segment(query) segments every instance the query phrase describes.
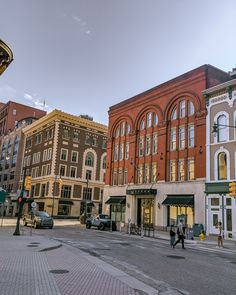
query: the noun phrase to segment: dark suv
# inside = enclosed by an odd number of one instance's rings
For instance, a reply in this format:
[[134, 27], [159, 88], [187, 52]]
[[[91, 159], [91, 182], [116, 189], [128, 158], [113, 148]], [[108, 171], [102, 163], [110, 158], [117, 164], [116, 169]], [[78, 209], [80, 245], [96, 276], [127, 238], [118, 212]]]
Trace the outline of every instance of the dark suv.
[[115, 231], [117, 230], [117, 227], [115, 222], [113, 220], [111, 225], [111, 220], [109, 216], [105, 214], [99, 214], [98, 216], [94, 216], [88, 219], [87, 218], [86, 224], [86, 228], [89, 229], [93, 226], [93, 227], [97, 227], [100, 230], [105, 230], [106, 228], [110, 229], [112, 224], [112, 230]]
[[43, 211], [31, 211], [23, 216], [23, 226], [32, 225], [35, 227], [33, 228], [46, 227], [52, 229], [54, 224], [53, 219], [47, 212]]

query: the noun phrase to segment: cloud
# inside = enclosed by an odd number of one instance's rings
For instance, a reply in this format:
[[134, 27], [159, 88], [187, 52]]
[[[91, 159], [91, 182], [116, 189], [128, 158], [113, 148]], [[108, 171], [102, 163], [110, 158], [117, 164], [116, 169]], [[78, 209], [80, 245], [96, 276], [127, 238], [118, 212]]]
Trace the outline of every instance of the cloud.
[[80, 27], [83, 32], [88, 35], [91, 34], [91, 29], [87, 24], [87, 22], [83, 20], [80, 16], [74, 15], [72, 15], [72, 19], [79, 24]]
[[9, 85], [7, 84], [3, 84], [5, 85], [0, 86], [0, 93], [1, 101], [3, 97], [6, 100], [12, 100], [13, 98], [14, 97], [15, 97], [17, 93], [15, 89]]
[[26, 93], [24, 93], [24, 98], [29, 102], [27, 103], [31, 105], [30, 106], [43, 110], [48, 111], [46, 112], [51, 112], [52, 110], [52, 108], [48, 105], [46, 103], [45, 99], [40, 98], [37, 94], [33, 94], [33, 95]]

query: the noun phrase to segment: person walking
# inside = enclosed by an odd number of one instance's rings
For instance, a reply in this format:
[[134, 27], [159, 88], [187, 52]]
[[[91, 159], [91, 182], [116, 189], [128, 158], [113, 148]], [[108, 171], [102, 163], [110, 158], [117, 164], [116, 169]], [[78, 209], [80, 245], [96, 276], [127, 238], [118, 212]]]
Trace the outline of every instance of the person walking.
[[176, 233], [175, 232], [174, 227], [175, 226], [171, 225], [170, 230], [170, 244], [173, 249], [173, 246], [175, 242], [175, 237]]
[[223, 229], [222, 224], [220, 221], [217, 226], [218, 230], [218, 239], [217, 237], [218, 243], [218, 247], [222, 247], [223, 249]]
[[182, 249], [185, 249], [184, 240], [185, 239], [184, 230], [183, 220], [180, 220], [180, 222], [177, 229], [178, 238], [173, 245], [173, 248], [175, 248], [176, 244], [178, 244], [181, 240], [182, 245]]

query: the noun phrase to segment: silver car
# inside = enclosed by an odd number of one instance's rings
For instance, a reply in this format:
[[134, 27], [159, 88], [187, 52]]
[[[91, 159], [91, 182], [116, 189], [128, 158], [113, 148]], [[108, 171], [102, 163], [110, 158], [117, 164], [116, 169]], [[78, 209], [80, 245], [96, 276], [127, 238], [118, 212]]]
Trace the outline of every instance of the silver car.
[[33, 211], [26, 214], [24, 215], [23, 220], [23, 224], [24, 226], [31, 225], [35, 228], [46, 227], [52, 229], [54, 224], [53, 219], [47, 212], [43, 211], [37, 211], [33, 212]]

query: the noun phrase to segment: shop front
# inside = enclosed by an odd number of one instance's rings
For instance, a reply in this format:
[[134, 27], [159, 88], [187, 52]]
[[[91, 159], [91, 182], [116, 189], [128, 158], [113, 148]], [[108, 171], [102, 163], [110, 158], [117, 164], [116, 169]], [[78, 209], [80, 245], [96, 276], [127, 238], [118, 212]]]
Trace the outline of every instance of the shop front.
[[193, 227], [194, 221], [194, 195], [167, 195], [166, 199], [162, 202], [162, 205], [165, 205], [167, 209], [167, 226], [175, 225], [173, 226], [175, 226], [179, 224], [180, 220], [184, 220], [183, 221], [186, 227], [191, 228]]
[[110, 205], [110, 213], [111, 219], [115, 221], [117, 223], [125, 223], [125, 218], [126, 200], [126, 196], [110, 196], [110, 197], [105, 203], [105, 204]]

